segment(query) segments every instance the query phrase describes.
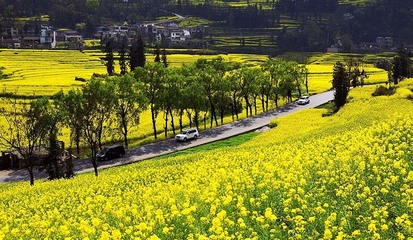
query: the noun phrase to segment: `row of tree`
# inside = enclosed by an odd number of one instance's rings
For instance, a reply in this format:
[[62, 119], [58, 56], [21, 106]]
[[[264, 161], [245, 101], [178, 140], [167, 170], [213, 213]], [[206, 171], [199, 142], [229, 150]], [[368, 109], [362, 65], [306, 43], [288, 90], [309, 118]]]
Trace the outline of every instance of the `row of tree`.
[[108, 76], [113, 76], [115, 72], [114, 71], [115, 67], [114, 56], [114, 48], [118, 49], [119, 61], [120, 70], [120, 74], [123, 75], [127, 73], [129, 67], [131, 71], [138, 67], [143, 67], [146, 62], [145, 49], [145, 45], [143, 40], [140, 35], [135, 39], [133, 39], [129, 47], [129, 43], [126, 37], [123, 37], [120, 43], [116, 42], [114, 39], [110, 39], [106, 42], [104, 51], [105, 53], [105, 65], [107, 69]]
[[[46, 163], [50, 179], [74, 176], [60, 167], [60, 156], [63, 149], [58, 143], [58, 137], [61, 129], [65, 126], [70, 129], [70, 147], [74, 143], [78, 155], [82, 142], [90, 148], [91, 160], [96, 176], [98, 176], [96, 154], [103, 145], [103, 140], [110, 136], [116, 141], [122, 137], [127, 148], [130, 129], [138, 126], [141, 112], [148, 108], [151, 114], [154, 138], [162, 131], [167, 138], [169, 130], [174, 133], [179, 129], [175, 124], [177, 117], [180, 131], [185, 127], [184, 116], [190, 120], [189, 125], [199, 128], [203, 121], [205, 129], [208, 121], [211, 127], [223, 124], [224, 117], [231, 115], [233, 120], [238, 119], [238, 115], [244, 108], [247, 116], [257, 114], [260, 107], [263, 112], [269, 110], [271, 100], [278, 107], [279, 99], [284, 98], [291, 102], [296, 92], [300, 95], [306, 79], [305, 68], [295, 62], [270, 59], [257, 68], [236, 63], [226, 62], [223, 58], [219, 57], [211, 60], [201, 59], [178, 68], [168, 67], [159, 62], [148, 63], [143, 67], [136, 67], [133, 72], [119, 76], [103, 78], [93, 78], [81, 88], [58, 93], [51, 99], [42, 98], [34, 100], [20, 109], [16, 103], [11, 110], [3, 109], [2, 114], [8, 124], [0, 134], [0, 141], [5, 147], [15, 149], [25, 161], [33, 185], [33, 169], [40, 160], [39, 148], [46, 146], [49, 151]], [[163, 129], [157, 130], [157, 118], [162, 114], [164, 120]]]

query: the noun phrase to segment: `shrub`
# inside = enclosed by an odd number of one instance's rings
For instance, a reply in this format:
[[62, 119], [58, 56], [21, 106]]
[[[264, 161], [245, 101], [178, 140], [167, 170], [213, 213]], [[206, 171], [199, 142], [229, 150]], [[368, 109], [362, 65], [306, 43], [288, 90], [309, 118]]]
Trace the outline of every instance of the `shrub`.
[[376, 87], [375, 91], [373, 92], [372, 96], [389, 96], [393, 94], [394, 92], [393, 90], [385, 87], [381, 85], [381, 86]]
[[277, 127], [278, 126], [277, 122], [273, 121], [271, 121], [268, 125], [268, 127], [272, 129], [273, 128]]

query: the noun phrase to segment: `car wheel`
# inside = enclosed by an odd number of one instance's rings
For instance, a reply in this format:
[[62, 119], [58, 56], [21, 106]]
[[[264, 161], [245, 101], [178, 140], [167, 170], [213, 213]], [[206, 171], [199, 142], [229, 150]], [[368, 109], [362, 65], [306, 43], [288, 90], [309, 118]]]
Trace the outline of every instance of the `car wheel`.
[[198, 137], [198, 135], [195, 135], [194, 137], [195, 141]]
[[184, 138], [183, 141], [186, 142], [187, 140], [187, 138]]

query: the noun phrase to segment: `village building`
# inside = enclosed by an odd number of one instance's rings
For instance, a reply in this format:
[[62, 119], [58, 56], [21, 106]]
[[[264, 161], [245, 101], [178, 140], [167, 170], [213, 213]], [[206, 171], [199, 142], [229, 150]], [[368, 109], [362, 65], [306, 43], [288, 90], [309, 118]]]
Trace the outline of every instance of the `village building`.
[[170, 46], [182, 46], [186, 45], [191, 42], [192, 39], [197, 38], [202, 38], [204, 35], [204, 28], [205, 28], [203, 24], [195, 27], [185, 28], [181, 28], [176, 21], [170, 21], [157, 24], [136, 24], [129, 27], [125, 26], [99, 26], [95, 36], [99, 38], [102, 44], [105, 44], [109, 38], [119, 39], [124, 36], [128, 38], [132, 38], [138, 35], [140, 35], [145, 38], [150, 42], [160, 42], [163, 44]]

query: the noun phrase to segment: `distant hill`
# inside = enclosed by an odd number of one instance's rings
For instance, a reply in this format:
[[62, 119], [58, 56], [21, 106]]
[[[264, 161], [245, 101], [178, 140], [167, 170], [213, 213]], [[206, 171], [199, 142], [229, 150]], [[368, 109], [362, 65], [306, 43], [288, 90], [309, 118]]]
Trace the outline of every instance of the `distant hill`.
[[24, 1], [25, 5], [19, 2], [3, 0], [0, 4], [0, 31], [3, 35], [7, 35], [8, 28], [13, 25], [25, 30], [29, 24], [36, 29], [40, 29], [39, 24], [49, 24], [55, 27], [65, 27], [75, 29], [85, 36], [93, 36], [97, 26], [117, 24], [133, 24], [170, 16], [176, 13], [201, 19], [208, 24], [209, 30], [204, 36], [207, 41], [206, 47], [227, 52], [239, 51], [248, 52], [307, 51], [324, 51], [328, 47], [334, 44], [339, 45], [343, 51], [353, 51], [355, 46], [362, 42], [374, 42], [377, 37], [392, 37], [396, 46], [412, 42], [413, 36], [413, 1], [397, 0], [286, 0], [245, 0], [239, 1], [213, 0], [147, 0], [143, 1], [133, 0], [126, 1], [106, 0], [76, 0], [68, 2], [61, 0], [54, 1], [50, 0]]

